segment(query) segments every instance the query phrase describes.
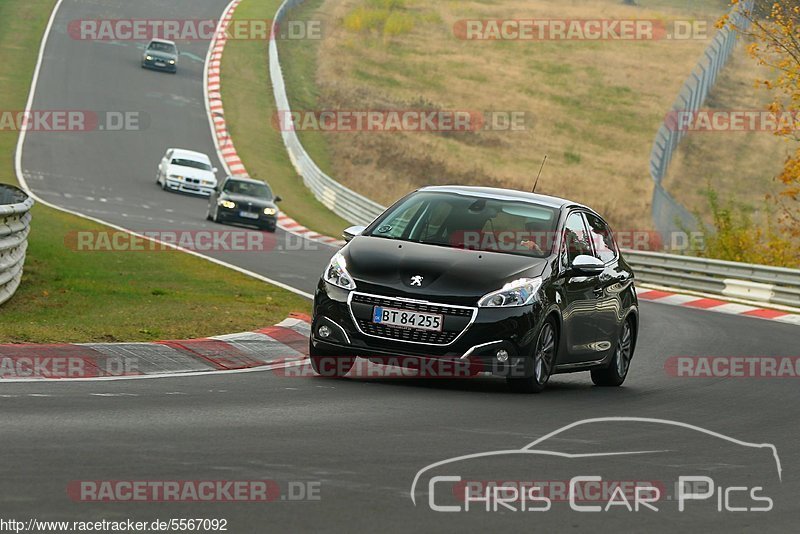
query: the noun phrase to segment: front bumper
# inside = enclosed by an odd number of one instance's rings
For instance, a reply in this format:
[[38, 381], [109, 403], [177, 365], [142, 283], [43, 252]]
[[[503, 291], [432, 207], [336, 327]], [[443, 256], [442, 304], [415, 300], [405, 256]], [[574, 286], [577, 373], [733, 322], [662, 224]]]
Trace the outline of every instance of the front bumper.
[[263, 212], [263, 208], [257, 211], [248, 213], [253, 213], [258, 216], [256, 218], [243, 216], [241, 214], [242, 210], [238, 206], [233, 209], [218, 205], [218, 217], [226, 221], [231, 221], [243, 224], [247, 224], [274, 229], [277, 223], [277, 211], [275, 215], [268, 215]]
[[[442, 360], [454, 362], [468, 362], [472, 371], [507, 375], [523, 373], [525, 369], [524, 363], [533, 350], [533, 343], [541, 321], [541, 307], [538, 303], [528, 307], [498, 309], [476, 308], [469, 322], [458, 323], [445, 315], [445, 324], [464, 326], [450, 343], [435, 343], [419, 341], [406, 341], [368, 334], [364, 329], [365, 308], [355, 310], [350, 293], [321, 280], [315, 295], [311, 335], [311, 343], [318, 353], [337, 356], [357, 356], [381, 363], [412, 362], [419, 360]], [[319, 336], [319, 327], [326, 325], [330, 333], [326, 339]], [[497, 354], [501, 349], [509, 355], [506, 362], [498, 361]], [[444, 302], [427, 305], [456, 306]], [[380, 297], [389, 300], [393, 297]]]
[[163, 60], [156, 58], [148, 61], [145, 57], [142, 61], [142, 67], [169, 72], [173, 72], [173, 73], [177, 71], [177, 64], [170, 64], [167, 60]]
[[174, 191], [177, 191], [209, 197], [215, 188], [209, 185], [204, 185], [200, 183], [189, 182], [185, 180], [183, 181], [167, 178], [166, 181], [167, 188]]

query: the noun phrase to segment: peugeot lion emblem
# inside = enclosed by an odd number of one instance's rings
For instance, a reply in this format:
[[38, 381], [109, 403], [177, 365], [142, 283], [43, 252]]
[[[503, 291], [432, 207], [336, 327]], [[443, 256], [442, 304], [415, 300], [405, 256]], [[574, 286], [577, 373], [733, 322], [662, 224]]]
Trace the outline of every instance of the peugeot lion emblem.
[[419, 275], [417, 275], [411, 277], [411, 286], [422, 286], [423, 276]]

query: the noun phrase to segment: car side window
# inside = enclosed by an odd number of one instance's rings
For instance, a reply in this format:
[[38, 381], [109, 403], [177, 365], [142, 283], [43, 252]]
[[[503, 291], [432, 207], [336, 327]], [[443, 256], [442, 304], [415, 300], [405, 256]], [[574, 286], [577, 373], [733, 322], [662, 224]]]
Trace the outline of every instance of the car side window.
[[564, 226], [564, 237], [562, 249], [562, 266], [567, 267], [580, 255], [593, 255], [583, 216], [580, 212], [573, 212], [568, 216]]
[[586, 218], [588, 224], [591, 241], [595, 252], [594, 255], [603, 262], [607, 263], [615, 259], [617, 255], [617, 250], [610, 228], [604, 222], [594, 215], [587, 213]]

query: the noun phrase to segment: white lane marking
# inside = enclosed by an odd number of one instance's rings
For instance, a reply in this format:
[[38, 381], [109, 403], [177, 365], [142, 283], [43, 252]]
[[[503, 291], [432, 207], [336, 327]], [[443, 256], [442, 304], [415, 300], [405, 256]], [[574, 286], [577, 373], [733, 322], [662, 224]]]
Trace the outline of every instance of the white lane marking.
[[91, 393], [90, 396], [109, 397], [136, 397], [140, 396], [138, 394], [124, 393]]
[[[176, 246], [141, 234], [111, 223], [49, 202], [42, 199], [32, 191], [28, 185], [22, 169], [22, 155], [26, 133], [26, 129], [21, 129], [17, 142], [15, 154], [15, 171], [20, 186], [35, 200], [48, 207], [95, 222], [126, 233], [130, 235], [158, 243], [169, 248], [180, 251], [233, 270], [245, 275], [276, 286], [308, 299], [312, 301], [313, 295], [289, 285], [215, 258]], [[42, 39], [25, 110], [26, 115], [30, 113], [37, 88], [45, 51], [55, 19], [64, 0], [57, 0], [49, 20]], [[207, 107], [208, 100], [207, 94], [205, 99]], [[207, 91], [204, 80], [204, 91]], [[209, 48], [209, 56], [212, 49]], [[216, 137], [214, 141], [216, 146]]]

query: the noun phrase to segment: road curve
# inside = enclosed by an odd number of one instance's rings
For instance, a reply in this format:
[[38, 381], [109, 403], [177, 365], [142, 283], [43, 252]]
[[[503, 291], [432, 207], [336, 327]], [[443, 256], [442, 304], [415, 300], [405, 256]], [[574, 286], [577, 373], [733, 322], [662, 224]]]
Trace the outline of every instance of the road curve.
[[[671, 377], [664, 367], [671, 356], [797, 356], [797, 326], [642, 302], [642, 329], [635, 361], [625, 388], [594, 388], [585, 374], [557, 376], [542, 396], [509, 395], [503, 382], [489, 377], [462, 381], [357, 378], [335, 381], [313, 378], [290, 378], [272, 370], [237, 375], [108, 382], [2, 384], [0, 391], [0, 445], [7, 468], [0, 482], [4, 518], [70, 520], [212, 517], [228, 519], [230, 532], [299, 531], [459, 531], [483, 529], [602, 531], [740, 531], [785, 532], [793, 528], [800, 514], [797, 379], [690, 379]], [[80, 18], [201, 18], [219, 16], [225, 0], [171, 1], [65, 0], [56, 18], [44, 58], [33, 109], [141, 110], [152, 119], [143, 132], [29, 133], [21, 159], [27, 181], [37, 194], [52, 203], [135, 230], [207, 228], [204, 200], [161, 192], [154, 184], [155, 165], [165, 147], [174, 145], [214, 152], [203, 103], [202, 63], [207, 43], [187, 43], [180, 73], [174, 76], [140, 70], [135, 43], [74, 42], [66, 33], [67, 22]], [[601, 425], [561, 439], [555, 446], [619, 451], [670, 449], [669, 462], [658, 457], [614, 456], [583, 465], [581, 475], [615, 472], [650, 480], [666, 480], [675, 469], [709, 476], [743, 475], [750, 485], [769, 484], [776, 508], [768, 513], [719, 514], [713, 505], [692, 507], [689, 511], [577, 513], [562, 503], [546, 513], [444, 513], [430, 511], [425, 494], [415, 507], [408, 495], [415, 475], [428, 464], [459, 455], [518, 448], [569, 423], [587, 418], [619, 415], [668, 419], [689, 423], [750, 442], [774, 444], [783, 462], [783, 479], [778, 484], [768, 464], [756, 463], [749, 450], [724, 447], [702, 435], [646, 426]], [[73, 480], [218, 480], [222, 479], [320, 483], [320, 501], [240, 503], [75, 502], [66, 492]], [[309, 292], [332, 248], [315, 251], [217, 254], [219, 258]], [[522, 479], [559, 479], [577, 474], [555, 462], [546, 462], [516, 475]], [[485, 477], [498, 476], [514, 464], [501, 459]]]

